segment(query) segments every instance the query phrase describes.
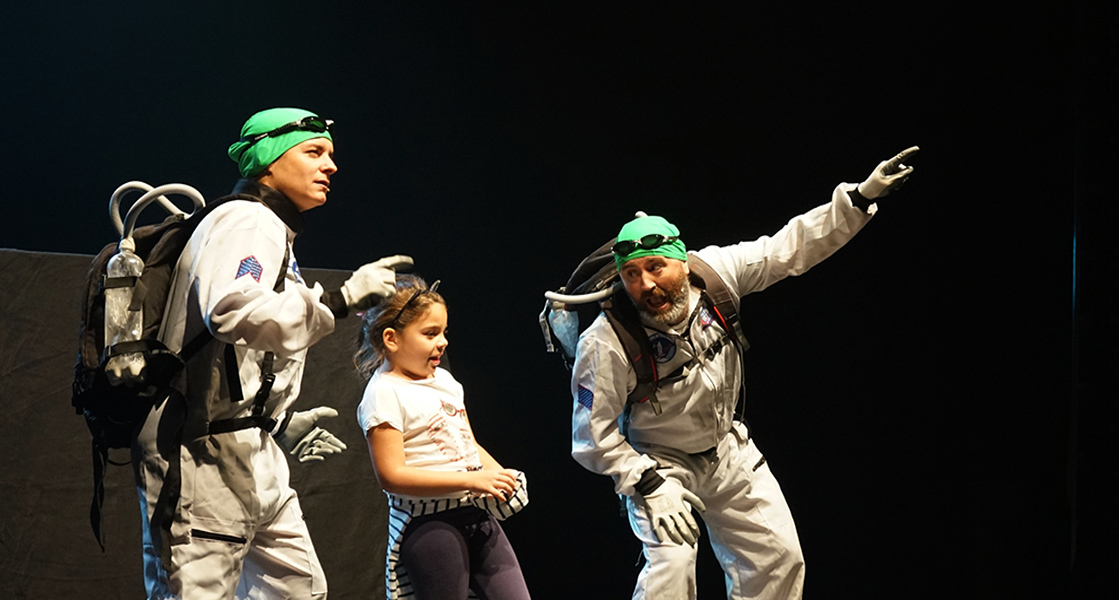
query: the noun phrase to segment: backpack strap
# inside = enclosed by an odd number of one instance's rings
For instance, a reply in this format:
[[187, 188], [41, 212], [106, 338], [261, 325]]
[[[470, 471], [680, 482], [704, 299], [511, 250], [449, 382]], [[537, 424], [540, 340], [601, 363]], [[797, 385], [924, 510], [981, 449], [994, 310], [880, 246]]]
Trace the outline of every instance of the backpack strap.
[[749, 344], [742, 330], [739, 315], [739, 297], [726, 286], [721, 276], [707, 263], [694, 254], [689, 254], [690, 281], [706, 295], [720, 325], [738, 345], [739, 354], [744, 352], [749, 348]]
[[[274, 363], [275, 356], [273, 351], [267, 351], [261, 361], [261, 384], [254, 398], [251, 411], [251, 416], [214, 421], [208, 424], [207, 434], [223, 433], [256, 427], [269, 431], [273, 430], [277, 424], [276, 419], [264, 416], [265, 406], [275, 382]], [[240, 378], [235, 349], [232, 344], [226, 344], [225, 355], [226, 374], [232, 403], [237, 403], [244, 399], [243, 391], [240, 384]], [[286, 247], [281, 269], [273, 288], [276, 293], [283, 290], [290, 257], [290, 247]]]
[[628, 436], [628, 425], [634, 404], [648, 402], [654, 413], [658, 415], [662, 412], [657, 399], [658, 373], [652, 349], [636, 308], [628, 297], [625, 289], [619, 289], [610, 297], [601, 302], [602, 311], [622, 344], [623, 349], [635, 372], [636, 386], [627, 396], [621, 427], [622, 436]]
[[[602, 310], [618, 337], [634, 369], [637, 383], [634, 389], [627, 397], [622, 423], [621, 434], [626, 435], [631, 412], [634, 404], [648, 402], [657, 416], [662, 412], [656, 397], [658, 386], [679, 377], [659, 378], [648, 337], [636, 308], [629, 299], [624, 289], [619, 289], [614, 295], [601, 303]], [[711, 309], [720, 326], [727, 334], [727, 338], [723, 338], [705, 351], [709, 359], [724, 346], [728, 337], [737, 348], [740, 364], [749, 345], [741, 328], [739, 316], [739, 298], [727, 287], [722, 278], [710, 265], [694, 254], [689, 254], [689, 282], [700, 290], [702, 303]]]
[[626, 295], [626, 290], [620, 289], [612, 296], [601, 303], [603, 311], [618, 337], [635, 371], [637, 384], [627, 397], [627, 405], [649, 402], [656, 415], [661, 412], [656, 396], [658, 374], [653, 353], [636, 308]]
[[745, 359], [744, 354], [750, 346], [741, 327], [740, 308], [740, 297], [728, 288], [722, 278], [710, 265], [694, 254], [689, 254], [690, 277], [694, 285], [701, 289], [702, 295], [708, 302], [720, 325], [737, 347], [740, 369], [740, 392], [736, 412], [739, 421], [746, 423], [745, 414], [746, 391], [745, 382]]

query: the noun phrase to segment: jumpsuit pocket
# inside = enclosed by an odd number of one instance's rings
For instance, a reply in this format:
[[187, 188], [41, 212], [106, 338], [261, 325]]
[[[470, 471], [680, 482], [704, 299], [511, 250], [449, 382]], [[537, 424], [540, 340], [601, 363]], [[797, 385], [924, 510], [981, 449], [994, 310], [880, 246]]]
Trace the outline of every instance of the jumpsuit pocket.
[[191, 537], [196, 540], [205, 540], [225, 542], [233, 544], [244, 545], [248, 540], [244, 537], [213, 532], [197, 529], [191, 529]]

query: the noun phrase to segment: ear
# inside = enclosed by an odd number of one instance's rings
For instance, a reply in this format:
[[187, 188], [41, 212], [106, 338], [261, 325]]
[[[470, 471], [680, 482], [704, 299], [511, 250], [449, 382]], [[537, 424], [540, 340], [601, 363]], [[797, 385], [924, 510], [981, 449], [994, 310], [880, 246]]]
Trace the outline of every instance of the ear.
[[387, 352], [395, 352], [398, 350], [397, 335], [396, 329], [391, 328], [385, 328], [382, 333], [382, 340], [384, 347]]

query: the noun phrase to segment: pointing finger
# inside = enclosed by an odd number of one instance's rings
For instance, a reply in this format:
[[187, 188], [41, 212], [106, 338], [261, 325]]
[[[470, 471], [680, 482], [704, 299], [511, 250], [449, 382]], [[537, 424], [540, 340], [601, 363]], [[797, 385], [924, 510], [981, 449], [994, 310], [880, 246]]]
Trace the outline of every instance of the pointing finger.
[[395, 256], [384, 257], [372, 263], [373, 265], [394, 270], [413, 266], [414, 262], [411, 256], [403, 255], [393, 255]]

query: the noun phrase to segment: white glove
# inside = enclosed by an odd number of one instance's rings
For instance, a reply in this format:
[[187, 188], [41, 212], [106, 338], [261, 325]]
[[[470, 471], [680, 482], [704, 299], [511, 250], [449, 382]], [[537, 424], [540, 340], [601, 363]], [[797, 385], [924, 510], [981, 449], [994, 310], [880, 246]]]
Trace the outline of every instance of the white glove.
[[673, 479], [668, 478], [653, 492], [642, 497], [657, 540], [665, 544], [668, 538], [679, 545], [685, 543], [694, 546], [700, 535], [700, 530], [691, 513], [692, 506], [702, 511], [706, 510], [704, 503], [695, 495]]
[[348, 307], [357, 311], [369, 309], [378, 299], [391, 297], [395, 292], [395, 269], [410, 266], [414, 263], [412, 257], [401, 255], [389, 256], [360, 267], [341, 287], [341, 291]]
[[114, 386], [121, 386], [134, 387], [145, 382], [144, 372], [146, 365], [146, 360], [142, 352], [134, 352], [111, 357], [106, 362], [104, 369], [109, 383]]
[[904, 165], [902, 161], [918, 151], [918, 147], [914, 146], [903, 151], [894, 157], [880, 163], [871, 175], [862, 183], [858, 187], [858, 191], [864, 198], [871, 200], [886, 196], [892, 191], [900, 188], [913, 171], [913, 167]]
[[316, 461], [324, 461], [326, 455], [339, 453], [348, 448], [343, 442], [327, 431], [314, 425], [318, 419], [338, 416], [337, 410], [329, 407], [320, 407], [307, 411], [301, 411], [293, 413], [287, 426], [276, 438], [277, 442], [287, 451], [301, 462]]

